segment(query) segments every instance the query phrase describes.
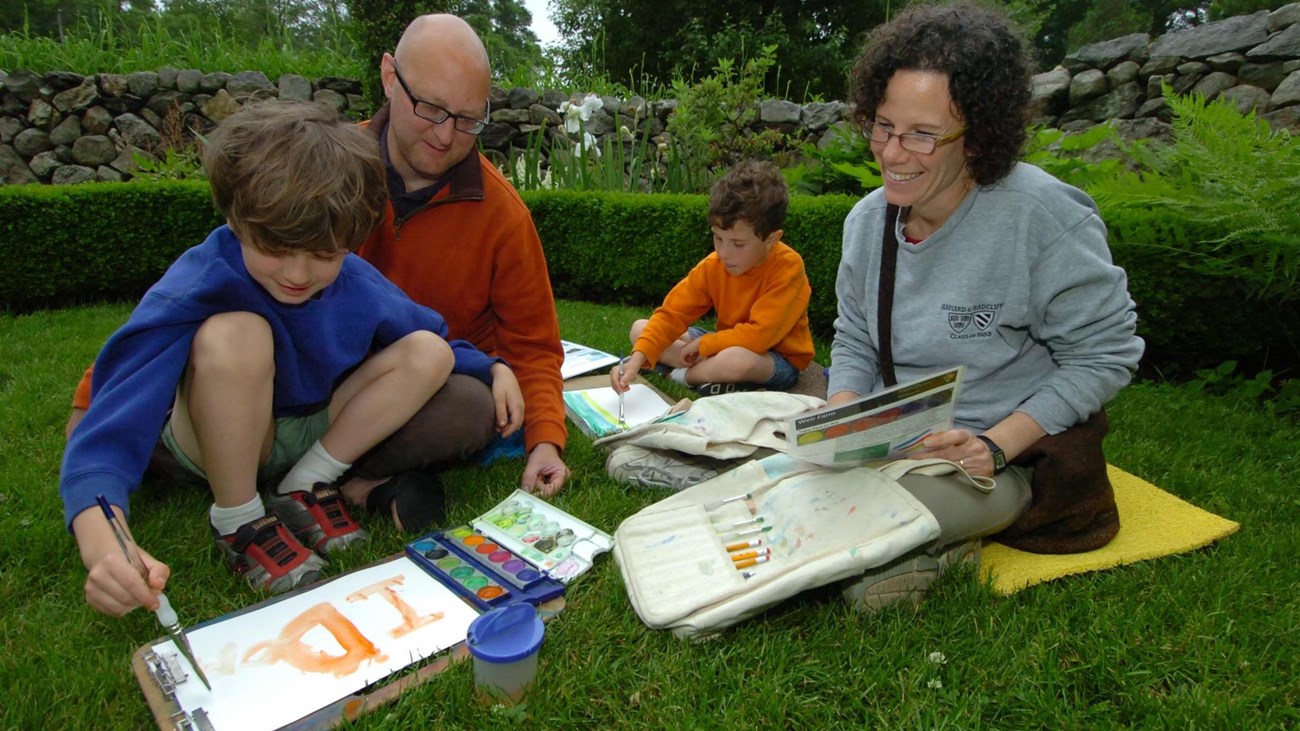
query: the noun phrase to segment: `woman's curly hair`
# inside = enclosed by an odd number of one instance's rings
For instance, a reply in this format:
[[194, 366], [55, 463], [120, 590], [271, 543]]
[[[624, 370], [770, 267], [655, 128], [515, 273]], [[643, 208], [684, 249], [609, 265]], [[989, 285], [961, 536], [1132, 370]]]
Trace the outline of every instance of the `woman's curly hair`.
[[1026, 45], [1005, 15], [990, 8], [964, 1], [947, 4], [921, 5], [908, 8], [891, 21], [874, 29], [856, 60], [849, 79], [849, 95], [856, 124], [872, 121], [894, 73], [900, 70], [933, 71], [947, 74], [956, 114], [966, 124], [965, 143], [968, 170], [976, 183], [987, 186], [1008, 174], [1018, 158], [1026, 138], [1026, 124], [1030, 115], [1032, 68]]

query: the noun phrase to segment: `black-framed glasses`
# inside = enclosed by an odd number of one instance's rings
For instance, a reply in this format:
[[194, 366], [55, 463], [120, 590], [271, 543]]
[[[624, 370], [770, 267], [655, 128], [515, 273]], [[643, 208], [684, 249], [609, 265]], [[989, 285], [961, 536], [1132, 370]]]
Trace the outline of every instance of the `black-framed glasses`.
[[950, 143], [962, 137], [966, 131], [965, 127], [946, 135], [936, 135], [928, 133], [895, 133], [891, 125], [871, 121], [863, 124], [871, 142], [887, 145], [891, 138], [898, 138], [903, 149], [918, 154], [932, 154], [939, 147]]
[[489, 109], [485, 107], [484, 120], [468, 116], [453, 113], [441, 106], [434, 103], [417, 98], [403, 77], [394, 59], [392, 63], [396, 78], [410, 100], [414, 114], [422, 119], [437, 124], [441, 124], [451, 119], [456, 130], [471, 135], [478, 135], [482, 133], [488, 123], [486, 119]]

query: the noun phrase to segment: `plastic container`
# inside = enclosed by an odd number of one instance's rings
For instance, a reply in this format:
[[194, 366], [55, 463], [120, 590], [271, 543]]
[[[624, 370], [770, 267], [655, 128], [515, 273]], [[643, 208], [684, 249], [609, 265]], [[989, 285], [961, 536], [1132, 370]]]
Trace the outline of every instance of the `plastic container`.
[[475, 687], [480, 697], [489, 702], [512, 706], [523, 702], [536, 677], [539, 650], [544, 637], [544, 625], [532, 605], [521, 602], [484, 613], [470, 624], [467, 634], [467, 645], [474, 660]]

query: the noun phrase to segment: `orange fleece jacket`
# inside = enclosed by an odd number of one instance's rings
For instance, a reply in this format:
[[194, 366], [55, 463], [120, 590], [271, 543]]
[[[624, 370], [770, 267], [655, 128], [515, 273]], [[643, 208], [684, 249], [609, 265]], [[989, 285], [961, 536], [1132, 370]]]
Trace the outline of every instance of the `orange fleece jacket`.
[[740, 276], [730, 275], [715, 252], [694, 267], [690, 273], [669, 292], [663, 303], [653, 314], [634, 346], [634, 350], [643, 352], [648, 367], [655, 366], [663, 351], [691, 325], [712, 308], [717, 312], [717, 331], [700, 338], [700, 355], [713, 356], [727, 347], [740, 346], [757, 353], [778, 352], [800, 371], [810, 365], [814, 352], [808, 317], [811, 289], [801, 256], [784, 242], [777, 242], [762, 263]]
[[[567, 437], [560, 370], [563, 358], [557, 315], [542, 246], [528, 208], [495, 166], [475, 152], [448, 172], [449, 181], [430, 202], [398, 223], [390, 201], [383, 223], [356, 252], [418, 302], [434, 309], [446, 320], [452, 337], [468, 340], [484, 352], [504, 358], [519, 381], [525, 404], [525, 444], [530, 452], [538, 443], [549, 442], [563, 450]], [[384, 128], [388, 107], [383, 108], [368, 125], [377, 134]]]

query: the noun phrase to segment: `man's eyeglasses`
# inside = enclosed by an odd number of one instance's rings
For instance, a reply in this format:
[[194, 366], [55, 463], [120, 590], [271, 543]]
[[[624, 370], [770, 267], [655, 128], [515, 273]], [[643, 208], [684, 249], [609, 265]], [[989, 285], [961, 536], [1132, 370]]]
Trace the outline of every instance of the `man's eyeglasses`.
[[[437, 124], [441, 124], [449, 119], [453, 120], [455, 129], [466, 134], [475, 135], [480, 135], [487, 125], [487, 120], [453, 113], [438, 105], [428, 101], [421, 100], [416, 97], [403, 77], [394, 60], [393, 67], [396, 78], [410, 100], [414, 114], [422, 119]], [[485, 118], [488, 111], [485, 107]]]
[[891, 125], [874, 122], [864, 122], [864, 127], [871, 141], [878, 144], [887, 145], [891, 138], [898, 137], [902, 149], [919, 154], [932, 154], [938, 147], [951, 143], [964, 135], [966, 129], [962, 128], [955, 132], [943, 136], [926, 133], [895, 133]]

